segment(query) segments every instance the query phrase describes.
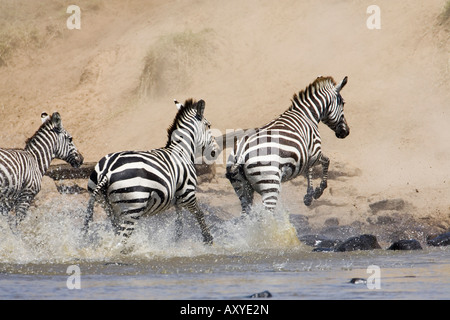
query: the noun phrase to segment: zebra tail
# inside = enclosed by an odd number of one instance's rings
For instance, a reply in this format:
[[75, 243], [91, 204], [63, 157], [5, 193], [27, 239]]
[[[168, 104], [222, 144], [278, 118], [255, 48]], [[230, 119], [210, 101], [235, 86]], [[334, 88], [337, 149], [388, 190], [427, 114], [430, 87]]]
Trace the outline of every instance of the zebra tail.
[[93, 191], [91, 196], [95, 198], [96, 197], [101, 193], [99, 192], [104, 192], [105, 190], [105, 188], [108, 182], [108, 179], [106, 175], [103, 175], [100, 179], [96, 187]]
[[107, 176], [103, 176], [100, 180], [96, 187], [91, 194], [90, 198], [89, 199], [83, 228], [83, 232], [86, 234], [88, 231], [90, 222], [93, 221], [94, 207], [96, 198], [102, 191], [103, 193], [108, 182]]
[[227, 177], [230, 181], [231, 182], [243, 180], [241, 179], [245, 177], [244, 176], [243, 164], [237, 163], [233, 163], [235, 164], [228, 164], [226, 168], [226, 179]]

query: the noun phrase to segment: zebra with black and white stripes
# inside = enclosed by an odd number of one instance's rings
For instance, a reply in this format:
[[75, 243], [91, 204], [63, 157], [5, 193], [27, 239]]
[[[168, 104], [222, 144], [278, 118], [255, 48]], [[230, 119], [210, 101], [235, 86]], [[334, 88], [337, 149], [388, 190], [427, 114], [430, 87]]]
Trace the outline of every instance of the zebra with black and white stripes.
[[[50, 116], [45, 113], [41, 114], [42, 123], [40, 127], [32, 137], [27, 140], [24, 149], [0, 149], [0, 210], [3, 215], [7, 215], [11, 229], [15, 232], [19, 223], [24, 219], [31, 202], [41, 189], [41, 181], [51, 162], [55, 158], [63, 160], [75, 167], [81, 166], [83, 162], [83, 157], [74, 144], [71, 136], [63, 127], [60, 114], [57, 111]], [[15, 216], [9, 214], [11, 210], [15, 210]]]
[[[251, 130], [236, 142], [227, 164], [227, 176], [240, 200], [243, 213], [250, 213], [255, 190], [261, 195], [265, 210], [273, 211], [277, 205], [281, 183], [294, 178], [301, 174], [305, 174], [307, 178], [307, 192], [304, 198], [305, 205], [309, 206], [313, 199], [319, 198], [327, 186], [328, 170], [330, 161], [322, 152], [318, 123], [321, 121], [334, 131], [337, 138], [341, 139], [347, 137], [350, 131], [344, 116], [344, 101], [340, 92], [347, 82], [347, 76], [337, 86], [332, 77], [318, 77], [314, 82], [293, 97], [291, 107], [277, 118], [260, 128]], [[321, 184], [314, 190], [312, 183], [312, 169], [317, 164], [321, 164], [323, 170]]]
[[104, 207], [111, 220], [116, 233], [122, 236], [121, 244], [124, 244], [134, 230], [134, 224], [142, 215], [154, 215], [167, 209], [175, 204], [177, 214], [176, 227], [177, 239], [182, 233], [182, 224], [181, 207], [187, 208], [196, 218], [200, 226], [203, 239], [205, 243], [212, 243], [213, 239], [205, 222], [204, 215], [200, 208], [196, 198], [197, 177], [194, 165], [196, 157], [198, 151], [204, 151], [204, 154], [214, 157], [219, 148], [210, 130], [210, 124], [204, 116], [205, 102], [201, 100], [196, 102], [189, 98], [183, 106], [175, 100], [178, 111], [173, 123], [168, 130], [168, 140], [165, 147], [148, 151], [126, 151], [109, 154], [99, 161], [91, 175], [88, 184], [88, 189], [91, 193], [84, 226], [86, 233], [93, 218], [94, 205], [97, 195], [102, 197]]

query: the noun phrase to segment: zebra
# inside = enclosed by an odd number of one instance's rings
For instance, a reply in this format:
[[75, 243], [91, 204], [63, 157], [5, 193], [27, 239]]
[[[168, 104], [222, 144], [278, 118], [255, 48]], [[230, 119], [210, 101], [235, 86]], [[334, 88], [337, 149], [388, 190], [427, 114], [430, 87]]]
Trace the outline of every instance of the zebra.
[[98, 196], [102, 197], [104, 208], [111, 221], [117, 235], [121, 236], [120, 244], [124, 245], [134, 230], [134, 224], [142, 215], [154, 215], [165, 210], [174, 205], [177, 213], [176, 224], [176, 239], [180, 238], [182, 231], [182, 207], [187, 208], [196, 218], [200, 226], [204, 243], [212, 244], [213, 238], [205, 222], [204, 215], [198, 204], [195, 193], [197, 184], [197, 176], [194, 166], [196, 153], [201, 149], [214, 158], [219, 148], [210, 130], [210, 124], [204, 116], [205, 103], [203, 100], [195, 101], [189, 98], [184, 105], [175, 100], [178, 111], [172, 124], [168, 129], [168, 140], [165, 147], [148, 151], [125, 151], [108, 154], [97, 163], [88, 181], [88, 190], [91, 194], [88, 205], [83, 229], [86, 235], [89, 227], [89, 223], [93, 220], [94, 204]]
[[[26, 141], [24, 149], [6, 149], [0, 148], [0, 211], [4, 216], [8, 216], [8, 220], [11, 230], [15, 233], [20, 222], [24, 219], [31, 202], [41, 189], [41, 182], [43, 177], [50, 165], [51, 161], [55, 158], [63, 160], [67, 162], [76, 168], [81, 166], [84, 159], [81, 153], [77, 149], [72, 140], [72, 137], [63, 127], [60, 114], [57, 111], [50, 116], [44, 112], [41, 115], [41, 125], [34, 135]], [[15, 212], [15, 217], [9, 214], [13, 209]]]
[[[291, 106], [277, 118], [260, 128], [249, 130], [247, 134], [237, 140], [227, 162], [226, 175], [233, 187], [241, 203], [242, 213], [250, 213], [253, 202], [254, 190], [261, 195], [265, 210], [272, 211], [276, 208], [280, 191], [281, 183], [294, 178], [301, 174], [305, 175], [307, 179], [307, 192], [303, 199], [306, 206], [311, 205], [313, 198], [318, 200], [327, 186], [328, 172], [330, 159], [321, 152], [321, 140], [318, 125], [321, 121], [334, 131], [337, 138], [343, 139], [351, 133], [344, 116], [344, 101], [340, 92], [347, 82], [347, 76], [337, 85], [332, 77], [318, 77], [315, 81], [293, 97]], [[312, 182], [313, 165], [322, 164], [322, 179], [319, 186], [314, 190]]]

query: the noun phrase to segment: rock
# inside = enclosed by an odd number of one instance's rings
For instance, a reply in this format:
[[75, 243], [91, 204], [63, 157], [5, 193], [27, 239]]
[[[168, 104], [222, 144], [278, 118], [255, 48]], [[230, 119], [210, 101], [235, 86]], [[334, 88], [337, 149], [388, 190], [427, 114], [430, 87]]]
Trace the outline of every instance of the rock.
[[367, 280], [363, 278], [352, 278], [349, 282], [349, 283], [356, 284], [366, 284], [367, 282]]
[[387, 200], [383, 200], [370, 204], [369, 205], [369, 206], [373, 213], [375, 213], [382, 210], [394, 210], [398, 211], [403, 209], [405, 206], [405, 201], [402, 199], [385, 199]]
[[393, 243], [387, 250], [422, 250], [422, 248], [420, 244], [417, 240], [413, 239], [409, 239], [411, 240], [400, 240]]
[[331, 218], [327, 218], [329, 219], [325, 220], [324, 225], [328, 227], [334, 227], [339, 226], [339, 222], [338, 218], [333, 217]]
[[307, 245], [315, 247], [327, 248], [331, 248], [335, 246], [335, 245], [341, 241], [337, 240], [336, 240], [328, 238], [324, 236], [318, 235], [304, 235], [299, 237], [299, 240]]
[[376, 223], [380, 225], [388, 225], [393, 224], [397, 221], [396, 220], [394, 217], [386, 215], [381, 215], [377, 217], [377, 221]]
[[313, 249], [313, 252], [334, 252], [334, 248], [332, 247], [317, 247]]
[[272, 296], [272, 295], [269, 291], [265, 290], [265, 291], [253, 294], [248, 297], [250, 298], [271, 298]]
[[341, 244], [337, 245], [334, 251], [339, 252], [351, 251], [360, 250], [364, 250], [381, 249], [380, 245], [379, 245], [375, 236], [367, 234], [349, 238]]
[[427, 244], [431, 246], [445, 246], [450, 245], [450, 232], [448, 232], [439, 235], [431, 239], [427, 240]]
[[290, 213], [289, 218], [290, 223], [294, 226], [297, 232], [297, 234], [303, 234], [307, 232], [311, 232], [311, 228], [309, 224], [308, 217], [304, 215], [300, 214], [291, 214]]
[[344, 225], [340, 226], [328, 226], [321, 229], [318, 233], [326, 237], [333, 239], [339, 239], [342, 243], [342, 240], [344, 240], [356, 234], [360, 234], [360, 229], [358, 229], [352, 226], [348, 225]]

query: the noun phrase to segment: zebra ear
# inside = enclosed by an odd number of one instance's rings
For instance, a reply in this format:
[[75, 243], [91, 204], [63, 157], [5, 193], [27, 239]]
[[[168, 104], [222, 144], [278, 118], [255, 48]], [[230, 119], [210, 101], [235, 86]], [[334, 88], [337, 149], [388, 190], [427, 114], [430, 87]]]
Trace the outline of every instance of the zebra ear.
[[177, 108], [177, 110], [179, 110], [184, 106], [182, 104], [175, 99], [174, 98], [174, 102]]
[[50, 119], [50, 117], [46, 112], [42, 112], [41, 115], [41, 122], [44, 123], [49, 119]]
[[346, 85], [348, 78], [346, 75], [345, 77], [340, 84], [336, 86], [336, 89], [338, 93], [342, 90], [345, 85]]
[[204, 111], [205, 107], [205, 103], [204, 100], [199, 100], [197, 103], [197, 116], [200, 120], [203, 116]]
[[53, 123], [55, 128], [60, 129], [62, 127], [62, 123], [60, 114], [57, 112], [55, 112], [53, 113], [51, 118], [52, 122]]

